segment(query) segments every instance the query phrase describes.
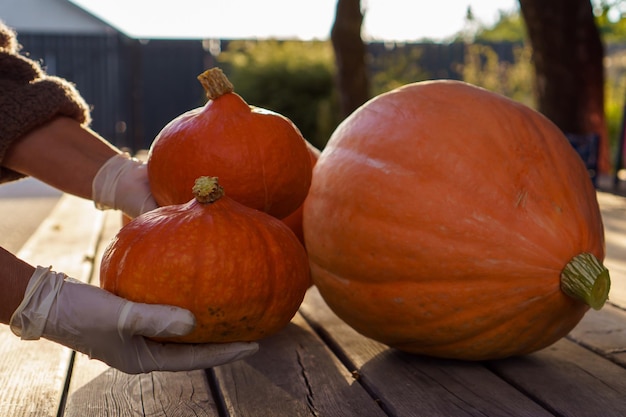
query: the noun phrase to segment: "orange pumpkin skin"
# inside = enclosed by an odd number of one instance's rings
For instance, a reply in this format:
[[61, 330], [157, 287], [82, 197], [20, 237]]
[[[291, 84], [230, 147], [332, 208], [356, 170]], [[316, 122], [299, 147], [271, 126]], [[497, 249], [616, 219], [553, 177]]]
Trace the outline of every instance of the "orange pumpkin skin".
[[[281, 220], [294, 232], [294, 233], [304, 245], [304, 237], [302, 223], [303, 203], [298, 209], [286, 217]], [[320, 151], [307, 141], [306, 143], [308, 148], [312, 167], [314, 167], [320, 154]]]
[[101, 265], [101, 287], [117, 295], [136, 302], [173, 305], [189, 309], [196, 316], [197, 328], [188, 335], [167, 340], [192, 343], [248, 341], [258, 340], [274, 333], [286, 326], [298, 309], [310, 282], [308, 262], [304, 248], [292, 232], [279, 220], [262, 212], [250, 209], [224, 196], [213, 204], [203, 204], [193, 200], [183, 205], [173, 205], [161, 207], [134, 219], [121, 229], [106, 249]]
[[334, 132], [316, 164], [303, 215], [304, 233], [314, 283], [335, 313], [360, 333], [398, 349], [432, 356], [473, 360], [493, 359], [529, 353], [549, 345], [567, 334], [588, 310], [588, 306], [561, 291], [559, 277], [565, 265], [577, 254], [587, 252], [602, 260], [604, 256], [603, 227], [596, 196], [583, 163], [556, 126], [535, 111], [485, 90], [457, 81], [434, 81], [411, 84], [374, 98], [352, 114]]
[[235, 92], [227, 92], [210, 100], [202, 107], [191, 110], [177, 117], [165, 126], [152, 143], [148, 157], [148, 172], [153, 196], [159, 205], [184, 204], [193, 197], [190, 191], [196, 178], [206, 175], [216, 176], [231, 198], [245, 205], [268, 213], [278, 218], [285, 217], [297, 209], [305, 199], [311, 179], [311, 166], [306, 143], [299, 130], [289, 119], [275, 112], [249, 105]]

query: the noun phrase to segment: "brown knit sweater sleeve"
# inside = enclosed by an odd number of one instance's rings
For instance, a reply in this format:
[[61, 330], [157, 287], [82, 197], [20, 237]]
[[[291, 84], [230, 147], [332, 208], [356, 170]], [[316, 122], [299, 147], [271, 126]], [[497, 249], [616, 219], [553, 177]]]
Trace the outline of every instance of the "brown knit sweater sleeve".
[[73, 118], [85, 125], [90, 124], [90, 117], [88, 107], [83, 99], [71, 83], [61, 78], [47, 75], [36, 62], [20, 55], [15, 33], [0, 21], [0, 183], [23, 177], [23, 175], [3, 167], [2, 163], [6, 153], [12, 143], [30, 131], [58, 116], [65, 116]]

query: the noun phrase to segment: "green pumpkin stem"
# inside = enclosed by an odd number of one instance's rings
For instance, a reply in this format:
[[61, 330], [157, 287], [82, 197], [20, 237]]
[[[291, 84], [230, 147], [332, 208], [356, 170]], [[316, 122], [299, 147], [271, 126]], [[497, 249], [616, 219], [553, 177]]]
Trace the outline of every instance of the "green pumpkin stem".
[[215, 100], [221, 96], [234, 91], [234, 87], [225, 75], [220, 68], [215, 67], [205, 71], [197, 77], [205, 90], [206, 96], [209, 100]]
[[224, 194], [224, 190], [222, 186], [218, 183], [218, 177], [213, 177], [206, 176], [200, 177], [195, 181], [192, 191], [195, 197], [198, 202], [204, 204], [208, 204], [213, 203], [221, 198]]
[[608, 269], [592, 254], [588, 253], [583, 253], [574, 257], [565, 267], [561, 273], [561, 289], [564, 293], [573, 298], [581, 301], [588, 305], [593, 309], [598, 310], [602, 308], [608, 298], [610, 286], [610, 278]]

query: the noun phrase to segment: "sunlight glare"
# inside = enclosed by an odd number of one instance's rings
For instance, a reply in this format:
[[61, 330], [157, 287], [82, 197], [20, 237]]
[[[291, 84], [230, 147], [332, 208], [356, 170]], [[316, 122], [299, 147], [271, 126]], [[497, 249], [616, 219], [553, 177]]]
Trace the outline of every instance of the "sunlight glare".
[[[334, 20], [337, 0], [233, 0], [227, 1], [203, 0], [70, 0], [131, 36], [139, 38], [210, 38], [233, 39], [268, 38], [297, 39], [328, 39]], [[435, 2], [396, 0], [360, 0], [365, 13], [362, 36], [367, 40], [388, 40], [405, 41], [426, 39], [441, 40], [449, 38], [464, 28], [467, 8], [470, 4], [479, 23], [491, 24], [497, 20], [500, 11], [517, 10], [517, 0], [443, 0]]]

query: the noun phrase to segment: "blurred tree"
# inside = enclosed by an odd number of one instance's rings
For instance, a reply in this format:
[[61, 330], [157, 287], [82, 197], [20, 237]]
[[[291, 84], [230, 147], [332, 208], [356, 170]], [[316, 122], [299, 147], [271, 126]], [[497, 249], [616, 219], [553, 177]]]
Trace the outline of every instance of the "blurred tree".
[[369, 87], [368, 72], [365, 60], [366, 54], [366, 48], [361, 37], [361, 29], [363, 18], [361, 10], [360, 0], [337, 0], [335, 20], [331, 32], [331, 40], [335, 52], [335, 56], [341, 116], [346, 117], [362, 104], [369, 99]]
[[604, 50], [590, 0], [519, 0], [522, 14], [533, 51], [538, 109], [566, 133], [582, 134], [597, 133], [601, 138], [599, 170], [606, 173], [610, 170], [608, 139], [604, 108], [604, 70], [603, 66]]

